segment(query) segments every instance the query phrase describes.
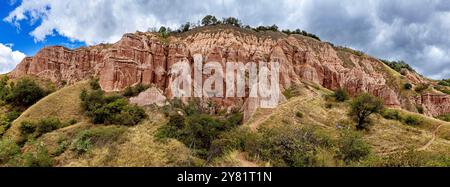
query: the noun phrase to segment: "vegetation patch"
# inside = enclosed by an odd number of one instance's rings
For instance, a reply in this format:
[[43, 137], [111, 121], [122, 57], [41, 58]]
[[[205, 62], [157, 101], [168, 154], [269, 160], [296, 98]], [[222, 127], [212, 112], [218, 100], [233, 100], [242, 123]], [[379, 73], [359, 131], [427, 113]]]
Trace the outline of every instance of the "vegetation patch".
[[71, 150], [78, 154], [83, 154], [89, 151], [94, 146], [98, 147], [107, 145], [114, 142], [117, 142], [121, 136], [126, 130], [125, 128], [118, 126], [106, 126], [85, 130], [78, 133], [70, 145]]
[[355, 121], [357, 123], [356, 127], [361, 130], [362, 129], [367, 129], [371, 122], [369, 117], [373, 114], [375, 113], [379, 113], [383, 108], [383, 101], [380, 99], [376, 97], [366, 93], [363, 93], [357, 97], [351, 102], [350, 115]]
[[403, 61], [393, 61], [385, 60], [381, 60], [382, 62], [403, 75], [405, 74], [401, 72], [403, 71], [401, 70], [406, 69], [412, 72], [416, 72], [411, 66]]
[[138, 84], [135, 86], [128, 86], [124, 91], [123, 96], [128, 97], [134, 97], [138, 95], [142, 92], [146, 90], [151, 87], [148, 85]]
[[194, 101], [190, 101], [188, 104], [184, 104], [178, 100], [179, 101], [172, 101], [170, 109], [166, 109], [166, 114], [169, 118], [168, 124], [160, 128], [157, 135], [160, 139], [169, 138], [173, 138], [178, 140], [185, 144], [188, 147], [192, 149], [202, 158], [209, 159], [219, 153], [219, 150], [212, 150], [211, 147], [212, 143], [223, 133], [231, 130], [239, 126], [241, 123], [243, 115], [237, 108], [229, 113], [217, 113], [212, 109], [215, 107], [206, 107]]
[[450, 122], [450, 113], [446, 113], [448, 114], [444, 114], [437, 117], [439, 119], [445, 121]]
[[99, 89], [95, 89], [95, 85], [92, 89], [92, 91], [83, 90], [80, 95], [81, 102], [81, 106], [87, 116], [90, 117], [92, 122], [96, 124], [113, 124], [131, 126], [137, 124], [147, 117], [147, 115], [144, 110], [136, 105], [133, 105], [128, 102], [128, 99], [118, 95], [114, 95], [106, 96], [104, 92]]

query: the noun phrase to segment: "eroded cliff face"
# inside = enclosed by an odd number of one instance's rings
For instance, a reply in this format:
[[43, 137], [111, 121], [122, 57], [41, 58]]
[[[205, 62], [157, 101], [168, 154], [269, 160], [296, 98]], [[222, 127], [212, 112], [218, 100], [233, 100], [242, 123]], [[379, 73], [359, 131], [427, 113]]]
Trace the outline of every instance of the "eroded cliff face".
[[[9, 76], [14, 78], [26, 75], [33, 75], [60, 83], [65, 82], [70, 84], [91, 77], [99, 77], [102, 89], [106, 91], [119, 91], [129, 86], [141, 83], [154, 85], [161, 90], [170, 98], [170, 86], [171, 82], [170, 69], [173, 64], [182, 60], [187, 60], [193, 63], [193, 54], [202, 54], [204, 62], [218, 61], [224, 66], [228, 62], [256, 62], [263, 61], [267, 62], [276, 61], [280, 62], [280, 86], [282, 90], [305, 81], [313, 82], [329, 89], [334, 90], [340, 87], [347, 89], [352, 96], [362, 92], [368, 92], [384, 99], [386, 105], [393, 107], [401, 107], [410, 110], [415, 110], [413, 106], [422, 106], [426, 115], [435, 116], [450, 112], [450, 96], [438, 93], [409, 96], [404, 96], [401, 92], [402, 87], [398, 85], [398, 81], [406, 81], [415, 85], [429, 82], [419, 76], [409, 73], [404, 76], [397, 73], [376, 59], [347, 50], [336, 48], [327, 43], [317, 41], [313, 39], [297, 35], [285, 36], [278, 36], [263, 35], [250, 32], [242, 32], [235, 28], [221, 29], [210, 28], [195, 32], [190, 32], [164, 39], [155, 34], [149, 33], [143, 33], [125, 34], [121, 40], [114, 44], [108, 45], [100, 45], [72, 50], [61, 47], [48, 47], [43, 49], [34, 56], [24, 59]], [[254, 106], [249, 106], [250, 100], [239, 99], [214, 99], [224, 106], [230, 106], [237, 103], [253, 110]]]

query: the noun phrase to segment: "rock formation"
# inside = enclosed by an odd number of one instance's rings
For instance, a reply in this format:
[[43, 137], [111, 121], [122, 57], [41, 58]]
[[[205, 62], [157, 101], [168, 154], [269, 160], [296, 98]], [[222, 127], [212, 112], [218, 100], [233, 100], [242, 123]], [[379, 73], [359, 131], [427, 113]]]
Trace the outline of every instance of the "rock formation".
[[[258, 33], [248, 30], [230, 27], [208, 27], [193, 30], [166, 38], [161, 38], [157, 33], [143, 33], [125, 34], [121, 40], [114, 44], [104, 44], [72, 50], [57, 46], [44, 48], [33, 57], [26, 57], [10, 75], [13, 79], [25, 75], [33, 75], [61, 83], [67, 83], [71, 84], [90, 77], [98, 77], [103, 91], [119, 91], [129, 86], [140, 84], [151, 84], [163, 91], [166, 97], [169, 93], [170, 76], [168, 73], [172, 64], [182, 60], [193, 62], [192, 54], [201, 54], [205, 62], [216, 61], [224, 64], [228, 62], [241, 62], [278, 61], [282, 64], [280, 71], [280, 86], [282, 90], [297, 84], [307, 81], [315, 83], [332, 90], [342, 87], [348, 90], [352, 96], [362, 92], [368, 92], [384, 99], [386, 105], [393, 107], [400, 107], [411, 110], [416, 110], [410, 106], [422, 106], [426, 115], [435, 116], [450, 112], [450, 96], [443, 94], [429, 94], [417, 95], [415, 99], [401, 95], [402, 86], [397, 82], [406, 81], [413, 84], [426, 83], [433, 83], [409, 72], [405, 77], [394, 71], [376, 59], [345, 48], [335, 47], [328, 43], [318, 41], [314, 39], [298, 35], [271, 34]], [[237, 102], [244, 106], [244, 99], [220, 99], [222, 105], [231, 105]]]

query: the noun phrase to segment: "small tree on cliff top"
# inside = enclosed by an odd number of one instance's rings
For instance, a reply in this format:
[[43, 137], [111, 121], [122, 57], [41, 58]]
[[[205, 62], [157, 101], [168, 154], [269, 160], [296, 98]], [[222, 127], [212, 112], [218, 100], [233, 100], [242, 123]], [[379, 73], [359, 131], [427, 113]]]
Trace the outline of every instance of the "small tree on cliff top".
[[211, 15], [208, 15], [204, 17], [201, 22], [203, 26], [214, 25], [218, 23], [218, 21], [216, 17]]
[[383, 102], [378, 98], [374, 96], [370, 95], [366, 93], [363, 93], [357, 97], [352, 101], [351, 106], [350, 116], [354, 118], [354, 119], [357, 124], [357, 126], [356, 126], [358, 130], [366, 129], [370, 123], [370, 119], [369, 118], [373, 113], [377, 113], [381, 111], [383, 108]]

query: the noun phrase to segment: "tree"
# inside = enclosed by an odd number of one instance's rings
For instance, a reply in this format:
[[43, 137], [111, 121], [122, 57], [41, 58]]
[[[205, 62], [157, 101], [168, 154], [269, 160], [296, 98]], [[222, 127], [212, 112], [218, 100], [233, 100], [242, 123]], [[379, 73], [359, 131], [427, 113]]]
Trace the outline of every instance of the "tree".
[[203, 26], [213, 25], [217, 24], [218, 21], [216, 17], [211, 15], [208, 15], [204, 17], [201, 22]]
[[363, 93], [353, 100], [351, 104], [351, 108], [350, 115], [353, 117], [357, 124], [357, 126], [356, 126], [358, 130], [366, 129], [367, 128], [367, 124], [370, 124], [370, 120], [369, 118], [373, 113], [377, 113], [381, 111], [383, 108], [383, 102], [378, 98], [367, 93]]
[[180, 27], [180, 31], [182, 32], [186, 32], [190, 30], [191, 26], [191, 23], [190, 22], [186, 22], [186, 23], [181, 25]]
[[161, 26], [158, 32], [161, 33], [166, 33], [167, 32], [167, 28], [163, 26]]
[[7, 97], [7, 102], [12, 103], [18, 106], [27, 107], [32, 105], [48, 94], [49, 93], [42, 88], [34, 81], [30, 79], [26, 78], [19, 80], [16, 85], [11, 86], [11, 92]]
[[227, 17], [229, 18], [224, 18], [223, 20], [223, 24], [236, 26], [237, 27], [241, 27], [242, 24], [241, 21], [236, 18], [232, 17]]

